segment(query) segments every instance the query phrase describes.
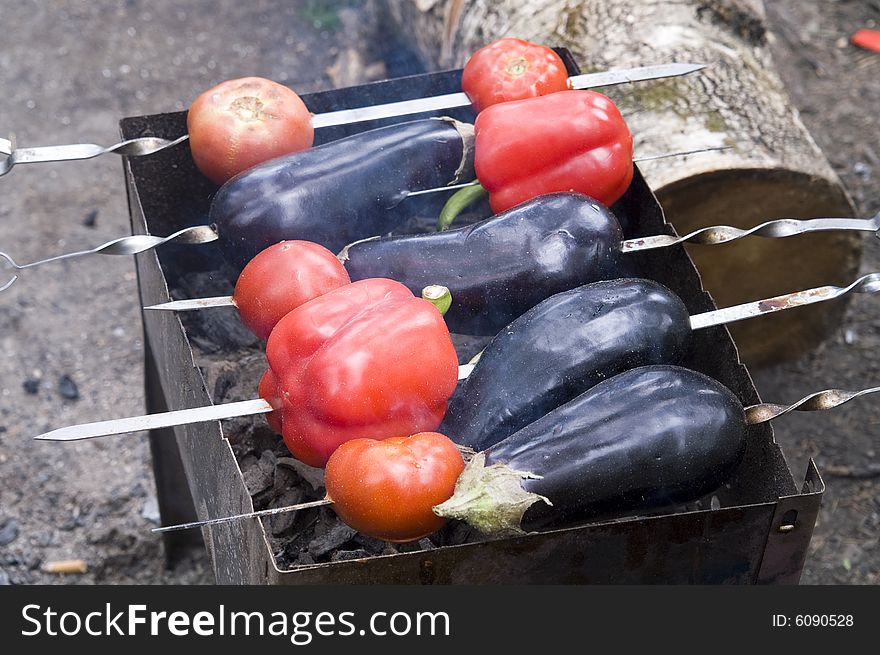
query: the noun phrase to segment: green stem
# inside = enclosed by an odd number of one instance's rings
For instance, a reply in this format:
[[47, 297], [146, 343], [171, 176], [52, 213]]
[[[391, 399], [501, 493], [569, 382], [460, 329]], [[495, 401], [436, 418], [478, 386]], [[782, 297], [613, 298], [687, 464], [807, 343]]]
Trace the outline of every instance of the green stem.
[[435, 306], [439, 311], [441, 315], [445, 315], [452, 303], [452, 295], [450, 291], [447, 287], [439, 285], [431, 285], [423, 288], [421, 297]]
[[452, 195], [447, 201], [440, 213], [437, 226], [437, 231], [445, 231], [450, 227], [456, 218], [463, 210], [476, 201], [488, 194], [485, 188], [478, 183], [472, 186], [464, 187]]

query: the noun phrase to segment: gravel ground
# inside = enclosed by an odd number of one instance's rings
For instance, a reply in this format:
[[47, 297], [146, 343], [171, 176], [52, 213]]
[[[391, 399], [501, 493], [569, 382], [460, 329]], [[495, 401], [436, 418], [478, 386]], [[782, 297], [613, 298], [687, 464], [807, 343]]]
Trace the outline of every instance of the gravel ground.
[[[207, 583], [213, 581], [203, 552], [195, 552], [171, 570], [165, 570], [160, 540], [149, 532], [157, 518], [147, 442], [143, 435], [62, 445], [32, 442], [30, 436], [51, 427], [139, 413], [143, 411], [141, 330], [132, 262], [126, 259], [95, 258], [28, 271], [0, 302], [0, 583]], [[371, 64], [376, 56], [345, 48], [362, 3], [355, 0], [229, 3], [160, 0], [0, 2], [0, 21], [6, 28], [0, 51], [0, 135], [13, 131], [20, 145], [80, 142], [114, 143], [118, 117], [184, 109], [200, 91], [224, 79], [253, 73], [285, 82], [303, 92], [406, 71], [406, 63]], [[880, 19], [880, 3], [861, 0], [816, 3], [776, 0], [767, 3], [770, 22], [777, 35], [772, 47], [781, 72], [804, 119], [842, 177], [864, 217], [880, 210], [880, 114], [880, 56], [860, 52], [846, 44], [847, 34]], [[817, 583], [880, 583], [880, 492], [876, 464], [878, 437], [876, 403], [867, 399], [823, 416], [789, 416], [775, 425], [796, 476], [802, 476], [808, 457], [816, 457], [829, 485], [803, 581]], [[87, 163], [22, 166], [1, 181], [0, 248], [22, 262], [95, 245], [129, 230], [120, 162], [110, 155]], [[763, 397], [782, 403], [823, 387], [863, 388], [880, 380], [880, 321], [874, 298], [858, 298], [852, 303], [844, 325], [822, 348], [801, 360], [755, 374]], [[73, 558], [86, 560], [87, 574], [60, 576], [41, 571], [48, 561]], [[864, 270], [880, 270], [880, 241], [869, 239]]]

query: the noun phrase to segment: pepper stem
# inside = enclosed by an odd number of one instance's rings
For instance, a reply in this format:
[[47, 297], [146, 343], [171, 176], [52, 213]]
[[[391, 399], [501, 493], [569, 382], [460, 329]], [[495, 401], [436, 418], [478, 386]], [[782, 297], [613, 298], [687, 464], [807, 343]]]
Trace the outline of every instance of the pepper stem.
[[439, 215], [437, 226], [437, 231], [443, 231], [448, 230], [456, 218], [462, 211], [482, 197], [488, 195], [488, 191], [480, 184], [464, 187], [452, 195], [446, 202]]
[[452, 302], [452, 295], [450, 291], [447, 287], [439, 285], [430, 285], [423, 288], [421, 297], [432, 304], [437, 308], [441, 315], [445, 315], [451, 306]]

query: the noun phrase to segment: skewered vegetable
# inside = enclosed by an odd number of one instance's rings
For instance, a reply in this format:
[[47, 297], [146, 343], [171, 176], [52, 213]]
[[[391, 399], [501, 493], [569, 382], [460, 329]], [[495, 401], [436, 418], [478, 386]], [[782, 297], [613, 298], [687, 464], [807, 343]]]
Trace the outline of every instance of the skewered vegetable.
[[493, 105], [479, 114], [475, 123], [475, 170], [480, 183], [488, 191], [491, 208], [497, 213], [543, 194], [568, 191], [584, 193], [607, 205], [613, 204], [628, 188], [634, 173], [632, 136], [620, 112], [609, 98], [593, 91], [570, 90], [524, 100]]
[[338, 445], [355, 438], [381, 439], [437, 429], [447, 407], [447, 402], [456, 387], [458, 375], [457, 357], [441, 313], [430, 303], [415, 297], [405, 286], [391, 280], [371, 279], [345, 285], [307, 302], [285, 316], [272, 331], [265, 349], [271, 372], [260, 384], [266, 398], [280, 413], [281, 433], [290, 452], [306, 464], [322, 467]]
[[303, 239], [314, 241], [334, 251], [353, 241], [389, 232], [406, 218], [406, 205], [397, 206], [410, 192], [442, 186], [472, 179], [472, 126], [449, 119], [426, 119], [375, 129], [276, 159], [254, 167], [223, 185], [216, 194], [211, 206], [210, 219], [216, 226], [227, 259], [240, 269], [260, 251], [282, 240]]
[[476, 112], [480, 112], [490, 105], [549, 94], [569, 88], [567, 71], [564, 63], [557, 53], [548, 47], [513, 38], [505, 38], [494, 42], [476, 51], [467, 62], [462, 73], [462, 88], [471, 101]]
[[283, 241], [262, 251], [247, 264], [239, 276], [232, 298], [245, 325], [262, 339], [267, 339], [276, 323], [288, 313], [300, 305], [343, 285], [351, 283], [346, 270], [332, 252], [314, 242], [299, 241]]
[[684, 355], [690, 334], [689, 314], [681, 299], [658, 283], [643, 279], [619, 279], [592, 283], [548, 298], [502, 329], [484, 350], [475, 368], [454, 395], [440, 430], [457, 442], [478, 449], [484, 449], [500, 441], [605, 379], [629, 369], [651, 364], [674, 364]]
[[202, 93], [192, 104], [187, 115], [187, 124], [191, 151], [195, 164], [204, 175], [217, 184], [222, 184], [238, 174], [256, 165], [280, 156], [312, 147], [314, 133], [308, 108], [294, 91], [283, 85], [260, 77], [245, 77], [224, 82]]
[[528, 530], [604, 515], [613, 515], [694, 500], [714, 490], [729, 477], [743, 457], [747, 429], [743, 409], [737, 398], [721, 384], [705, 375], [675, 366], [648, 366], [624, 372], [603, 382], [478, 455], [467, 466], [451, 499], [434, 509], [443, 517], [464, 519], [485, 533], [498, 534]]
[[387, 277], [398, 280], [417, 293], [426, 285], [439, 283], [450, 288], [453, 304], [445, 316], [451, 331], [469, 334], [492, 335], [529, 309], [551, 295], [589, 282], [621, 276], [625, 271], [619, 249], [622, 233], [615, 217], [606, 207], [581, 194], [560, 193], [542, 196], [474, 225], [440, 233], [386, 237], [350, 244], [340, 256], [351, 278]]
[[325, 472], [326, 496], [333, 501], [333, 509], [348, 525], [362, 533], [391, 542], [405, 542], [420, 539], [438, 530], [447, 521], [433, 513], [432, 508], [450, 498], [465, 464], [455, 445], [441, 433], [424, 432], [407, 437], [394, 437], [383, 440], [357, 439], [342, 444], [328, 460]]

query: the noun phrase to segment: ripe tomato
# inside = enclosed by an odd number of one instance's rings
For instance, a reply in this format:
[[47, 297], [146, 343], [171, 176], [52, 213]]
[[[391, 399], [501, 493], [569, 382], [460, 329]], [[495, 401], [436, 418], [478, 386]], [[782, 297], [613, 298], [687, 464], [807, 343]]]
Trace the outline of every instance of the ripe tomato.
[[276, 323], [288, 313], [302, 304], [350, 282], [348, 273], [334, 254], [319, 244], [298, 240], [280, 242], [260, 252], [243, 269], [238, 279], [233, 295], [233, 300], [245, 325], [262, 339], [267, 339]]
[[313, 140], [311, 114], [297, 94], [287, 87], [267, 79], [256, 77], [247, 77], [224, 82], [201, 94], [190, 107], [187, 118], [190, 146], [195, 164], [204, 175], [217, 184], [222, 184], [244, 170], [274, 158], [311, 147]]
[[335, 511], [348, 525], [362, 533], [391, 542], [405, 542], [420, 539], [438, 530], [446, 522], [431, 509], [452, 496], [456, 482], [464, 467], [462, 456], [453, 442], [443, 435], [435, 432], [423, 432], [407, 437], [394, 437], [380, 441], [369, 439], [357, 439], [342, 444], [329, 459], [325, 472], [327, 496], [333, 501]]
[[478, 113], [493, 104], [544, 95], [569, 88], [568, 75], [563, 61], [552, 49], [519, 39], [507, 38], [493, 42], [474, 53], [465, 66], [462, 77], [462, 87]]

